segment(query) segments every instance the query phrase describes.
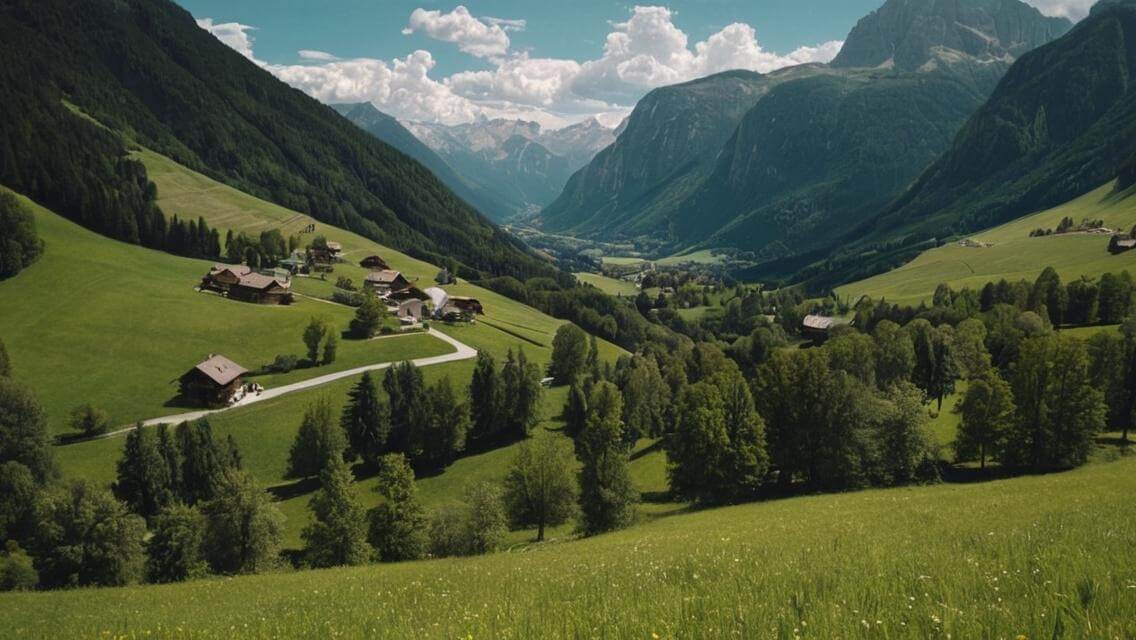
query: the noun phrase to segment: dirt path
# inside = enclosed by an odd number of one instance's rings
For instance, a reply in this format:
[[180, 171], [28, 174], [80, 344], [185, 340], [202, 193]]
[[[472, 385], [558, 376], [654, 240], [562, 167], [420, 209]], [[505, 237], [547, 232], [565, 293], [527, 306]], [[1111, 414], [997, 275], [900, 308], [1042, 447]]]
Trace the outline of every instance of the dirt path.
[[[360, 375], [364, 372], [385, 369], [399, 361], [389, 361], [354, 368], [324, 375], [298, 382], [268, 389], [258, 394], [247, 395], [238, 402], [223, 408], [207, 410], [201, 410], [149, 419], [141, 421], [142, 426], [152, 426], [160, 424], [176, 424], [186, 421], [196, 420], [209, 415], [280, 397], [288, 394], [313, 388], [343, 379]], [[415, 359], [410, 361], [418, 367], [422, 367], [460, 361], [474, 358], [478, 354], [475, 349], [439, 331], [430, 328], [426, 333], [455, 347], [455, 352], [442, 355]], [[92, 439], [99, 439], [120, 436], [136, 428], [132, 426], [105, 433]], [[398, 336], [383, 336], [383, 338], [393, 338]]]

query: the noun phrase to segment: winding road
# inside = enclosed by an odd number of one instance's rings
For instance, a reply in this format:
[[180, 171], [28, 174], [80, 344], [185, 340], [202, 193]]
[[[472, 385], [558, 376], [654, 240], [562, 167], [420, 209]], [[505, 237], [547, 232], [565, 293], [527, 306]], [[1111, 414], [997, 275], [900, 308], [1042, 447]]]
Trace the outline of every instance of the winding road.
[[[365, 372], [386, 369], [400, 360], [367, 365], [324, 375], [286, 385], [267, 389], [257, 394], [248, 394], [239, 401], [226, 407], [216, 409], [196, 411], [148, 419], [141, 421], [142, 426], [152, 426], [162, 424], [173, 424], [200, 419], [205, 416], [261, 402], [359, 375]], [[455, 351], [447, 354], [410, 360], [415, 366], [422, 367], [460, 361], [474, 358], [477, 354], [477, 350], [431, 327], [426, 333], [455, 347]], [[100, 439], [118, 436], [129, 432], [136, 427], [131, 426], [102, 434], [92, 439]], [[386, 336], [378, 339], [397, 337]]]

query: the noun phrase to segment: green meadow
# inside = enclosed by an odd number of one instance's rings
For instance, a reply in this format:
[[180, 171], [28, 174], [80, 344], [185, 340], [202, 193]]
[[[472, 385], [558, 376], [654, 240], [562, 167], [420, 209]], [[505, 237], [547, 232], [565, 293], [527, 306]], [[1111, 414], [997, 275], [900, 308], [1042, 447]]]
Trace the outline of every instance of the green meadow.
[[628, 297], [634, 297], [639, 293], [639, 289], [634, 283], [609, 277], [599, 274], [583, 272], [579, 272], [574, 274], [578, 281], [594, 286], [602, 291], [611, 295], [616, 295]]
[[974, 484], [941, 485], [806, 497], [658, 517], [631, 529], [579, 541], [546, 543], [515, 552], [472, 558], [204, 580], [174, 585], [17, 594], [0, 596], [0, 611], [9, 637], [220, 638], [761, 638], [1127, 638], [1136, 634], [1136, 508], [1136, 458], [1063, 473]]
[[896, 303], [917, 305], [920, 301], [929, 301], [937, 285], [944, 282], [957, 289], [963, 287], [980, 288], [988, 281], [1025, 279], [1032, 282], [1046, 265], [1054, 267], [1065, 282], [1083, 276], [1096, 277], [1105, 272], [1136, 271], [1136, 251], [1112, 256], [1107, 250], [1109, 239], [1107, 235], [1075, 233], [1031, 238], [1029, 232], [1038, 228], [1054, 229], [1063, 217], [1071, 217], [1076, 224], [1085, 219], [1103, 220], [1106, 227], [1128, 231], [1136, 224], [1136, 199], [1131, 190], [1118, 194], [1110, 183], [1067, 203], [967, 237], [993, 245], [988, 247], [964, 247], [955, 242], [924, 252], [907, 264], [886, 273], [837, 288], [838, 295], [854, 300], [863, 295]]

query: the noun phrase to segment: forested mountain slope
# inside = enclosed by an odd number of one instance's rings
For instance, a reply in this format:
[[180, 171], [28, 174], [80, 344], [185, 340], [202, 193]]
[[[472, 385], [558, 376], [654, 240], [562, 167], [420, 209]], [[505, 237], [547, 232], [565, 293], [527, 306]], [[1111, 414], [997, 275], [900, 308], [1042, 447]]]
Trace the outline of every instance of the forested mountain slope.
[[198, 27], [189, 13], [167, 0], [93, 0], [77, 3], [60, 0], [14, 0], [0, 7], [0, 102], [6, 117], [0, 129], [0, 180], [74, 220], [114, 237], [156, 246], [163, 221], [142, 167], [126, 159], [123, 142], [84, 115], [184, 164], [235, 187], [426, 258], [452, 257], [477, 270], [524, 275], [545, 272], [548, 268], [458, 198], [424, 167], [376, 139], [359, 135], [357, 129], [331, 109], [287, 86]]

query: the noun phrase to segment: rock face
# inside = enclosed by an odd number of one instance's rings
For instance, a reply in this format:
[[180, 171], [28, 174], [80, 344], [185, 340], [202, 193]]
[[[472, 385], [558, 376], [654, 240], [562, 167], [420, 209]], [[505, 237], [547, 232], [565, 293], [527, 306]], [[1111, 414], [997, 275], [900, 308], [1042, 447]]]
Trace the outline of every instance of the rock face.
[[739, 70], [653, 91], [637, 104], [618, 140], [572, 177], [561, 196], [541, 212], [540, 221], [545, 229], [607, 240], [623, 240], [647, 236], [669, 251], [692, 247], [731, 247], [754, 251], [758, 260], [781, 258], [819, 247], [877, 213], [949, 147], [958, 130], [989, 95], [1016, 56], [1067, 31], [1068, 20], [1048, 18], [1018, 0], [890, 0], [882, 8], [860, 21], [850, 34], [842, 52], [832, 64], [798, 66], [763, 75]]
[[831, 64], [837, 68], [886, 66], [909, 71], [939, 60], [949, 60], [964, 56], [985, 62], [996, 60], [1009, 61], [1064, 34], [1072, 26], [1067, 19], [1043, 17], [1038, 10], [1017, 0], [889, 0], [880, 9], [861, 19], [849, 34], [841, 51]]
[[496, 219], [505, 219], [518, 214], [533, 212], [551, 201], [559, 194], [573, 171], [592, 159], [596, 152], [614, 140], [613, 132], [592, 119], [560, 130], [544, 131], [538, 123], [504, 119], [484, 120], [452, 126], [432, 123], [409, 123], [409, 129], [423, 142], [436, 152], [467, 182], [483, 189], [504, 206], [504, 214]]

